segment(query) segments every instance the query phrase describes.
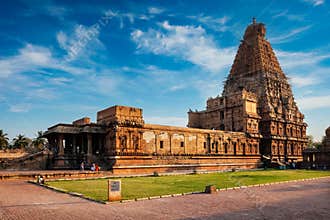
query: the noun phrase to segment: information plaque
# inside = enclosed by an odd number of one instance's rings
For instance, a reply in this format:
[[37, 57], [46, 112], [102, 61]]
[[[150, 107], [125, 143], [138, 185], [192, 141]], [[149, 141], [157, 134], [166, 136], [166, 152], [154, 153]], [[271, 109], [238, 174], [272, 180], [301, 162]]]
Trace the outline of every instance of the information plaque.
[[121, 200], [121, 180], [108, 180], [108, 201], [112, 202], [113, 201], [117, 201]]

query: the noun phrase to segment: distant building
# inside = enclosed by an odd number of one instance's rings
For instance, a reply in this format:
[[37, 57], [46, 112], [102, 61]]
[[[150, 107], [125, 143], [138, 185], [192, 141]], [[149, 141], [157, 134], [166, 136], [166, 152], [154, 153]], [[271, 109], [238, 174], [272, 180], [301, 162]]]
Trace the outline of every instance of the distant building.
[[313, 169], [330, 169], [330, 126], [326, 129], [325, 133], [326, 135], [324, 140], [320, 149], [314, 148], [308, 148], [303, 151], [303, 166], [304, 168]]
[[54, 168], [73, 168], [78, 166], [81, 161], [93, 162], [97, 161], [117, 173], [133, 173], [170, 172], [178, 170], [221, 170], [235, 168], [254, 168], [262, 166], [262, 161], [267, 159], [271, 162], [301, 162], [303, 150], [307, 145], [306, 130], [307, 124], [303, 122], [304, 116], [299, 110], [294, 100], [289, 83], [279, 64], [270, 44], [265, 38], [265, 25], [254, 20], [252, 24], [248, 26], [240, 45], [230, 73], [227, 78], [222, 96], [208, 99], [206, 110], [202, 111], [188, 111], [189, 121], [188, 128], [145, 124], [142, 115], [142, 109], [122, 106], [114, 106], [97, 113], [97, 123], [91, 123], [89, 118], [85, 118], [75, 121], [71, 124], [59, 124], [49, 128], [45, 135], [48, 139], [50, 146], [56, 153]]

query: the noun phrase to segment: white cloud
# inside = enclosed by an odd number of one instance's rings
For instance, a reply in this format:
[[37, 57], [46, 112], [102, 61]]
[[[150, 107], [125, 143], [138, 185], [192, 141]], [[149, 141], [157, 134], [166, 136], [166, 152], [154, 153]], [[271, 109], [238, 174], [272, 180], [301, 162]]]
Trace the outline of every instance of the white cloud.
[[297, 100], [298, 106], [302, 109], [307, 110], [311, 109], [328, 108], [330, 107], [330, 95], [325, 95], [327, 96], [319, 96], [305, 97], [298, 99]]
[[[134, 72], [135, 74], [139, 74], [138, 83], [134, 84], [134, 80], [132, 87], [139, 89], [148, 90], [159, 90], [159, 94], [171, 95], [171, 93], [181, 90], [186, 89], [196, 92], [198, 92], [199, 96], [205, 99], [205, 97], [209, 97], [218, 95], [222, 90], [222, 80], [228, 73], [225, 69], [218, 74], [209, 73], [197, 67], [188, 68], [180, 70], [172, 70], [166, 69], [151, 65], [140, 68], [123, 67], [121, 71], [130, 72]], [[143, 88], [138, 85], [143, 84], [144, 86]]]
[[187, 18], [192, 19], [200, 23], [205, 26], [210, 28], [216, 31], [218, 31], [222, 32], [227, 31], [229, 27], [226, 25], [229, 20], [232, 19], [228, 16], [225, 16], [216, 18], [211, 16], [206, 16], [202, 14], [198, 14], [200, 15], [187, 16]]
[[[65, 91], [60, 90], [59, 88], [66, 85], [72, 81], [73, 75], [79, 74], [81, 79], [80, 81], [88, 80], [88, 76], [96, 73], [93, 65], [84, 60], [83, 64], [76, 66], [55, 57], [50, 49], [40, 46], [29, 44], [18, 50], [16, 55], [6, 57], [0, 61], [0, 94], [4, 94], [6, 102], [9, 107], [9, 111], [16, 112], [26, 112], [36, 105], [32, 103], [43, 103], [60, 97]], [[94, 90], [100, 93], [102, 89], [95, 84], [93, 85], [89, 84], [86, 88], [95, 88]], [[70, 88], [71, 89], [80, 90], [74, 83]], [[99, 65], [97, 71], [101, 71], [105, 68]], [[17, 104], [18, 98], [19, 96], [20, 103]], [[58, 72], [61, 76], [57, 76]], [[115, 85], [111, 84], [112, 88]], [[64, 75], [71, 75], [69, 77]]]
[[288, 10], [283, 10], [285, 11], [281, 11], [277, 13], [272, 16], [273, 19], [280, 18], [285, 18], [291, 21], [303, 21], [305, 17], [304, 15], [291, 14], [290, 15]]
[[111, 10], [106, 11], [105, 14], [107, 16], [119, 19], [119, 23], [121, 29], [122, 28], [125, 26], [125, 21], [129, 21], [130, 25], [134, 23], [136, 19], [143, 20], [149, 20], [164, 11], [164, 9], [153, 7], [150, 8], [148, 8], [148, 12], [149, 14], [128, 13], [124, 13], [119, 11], [115, 12], [114, 12]]
[[98, 67], [98, 71], [94, 71], [94, 73], [87, 74], [80, 77], [79, 78], [75, 77], [74, 81], [70, 79], [60, 79], [60, 81], [65, 81], [62, 83], [66, 85], [72, 91], [76, 91], [93, 96], [98, 96], [100, 95], [108, 97], [118, 97], [122, 95], [121, 92], [125, 91], [129, 87], [128, 82], [129, 84], [129, 79], [124, 79], [123, 73], [119, 71], [121, 70], [107, 68], [107, 67], [100, 65]]
[[80, 75], [84, 74], [93, 73], [94, 70], [88, 68], [78, 67], [73, 66], [66, 62], [54, 57], [50, 49], [40, 46], [28, 44], [19, 50], [17, 55], [11, 56], [0, 60], [0, 78], [6, 78], [13, 74], [16, 74], [28, 72], [32, 73], [35, 72], [41, 73], [45, 73], [44, 68], [60, 71], [66, 72], [70, 74], [80, 74]]
[[69, 34], [62, 32], [64, 31], [59, 31], [56, 36], [59, 45], [62, 49], [66, 51], [67, 55], [66, 60], [71, 61], [81, 56], [85, 56], [91, 53], [93, 50], [103, 48], [103, 43], [99, 40], [100, 26], [96, 24], [88, 27], [81, 25], [76, 25], [73, 31]]
[[284, 34], [274, 37], [270, 37], [269, 41], [273, 44], [278, 44], [288, 42], [294, 39], [299, 34], [311, 28], [311, 25], [306, 25], [308, 26], [305, 26], [291, 30], [289, 33]]
[[318, 84], [321, 82], [321, 79], [316, 76], [310, 75], [312, 76], [304, 76], [294, 75], [290, 75], [290, 82], [297, 87], [303, 87]]
[[7, 98], [4, 101], [8, 107], [10, 112], [27, 112], [41, 103], [44, 103], [57, 98], [60, 96], [59, 92], [54, 89], [53, 87], [39, 79], [38, 80], [34, 79], [31, 75], [27, 74], [23, 75], [24, 74], [16, 74], [11, 77], [0, 80], [0, 92]]
[[304, 0], [302, 1], [313, 5], [314, 7], [317, 6], [324, 4], [325, 0]]
[[51, 59], [51, 53], [49, 49], [43, 47], [35, 46], [29, 44], [25, 47], [21, 49], [20, 50], [20, 58], [30, 63], [37, 65], [44, 65], [48, 63]]
[[64, 85], [68, 83], [72, 82], [72, 80], [68, 78], [62, 77], [53, 77], [49, 79], [49, 82], [54, 85]]
[[17, 55], [0, 60], [0, 78], [3, 77], [7, 77], [14, 73], [23, 72], [28, 70], [33, 72], [35, 68], [40, 67], [47, 65], [51, 63], [52, 57], [50, 50], [46, 48], [29, 44], [27, 44], [24, 48], [20, 49], [18, 54]]
[[217, 72], [231, 64], [235, 53], [234, 48], [219, 48], [210, 36], [208, 36], [202, 27], [172, 25], [165, 21], [160, 26], [162, 31], [157, 31], [153, 29], [149, 29], [146, 33], [140, 30], [136, 30], [131, 33], [131, 38], [137, 45], [138, 50], [145, 52], [150, 52], [159, 55], [167, 55], [177, 57], [190, 62], [212, 72]]
[[49, 1], [41, 1], [36, 4], [36, 2], [32, 1], [26, 1], [23, 3], [27, 5], [26, 9], [23, 13], [24, 16], [35, 16], [42, 15], [51, 16], [58, 19], [62, 21], [65, 17], [70, 11], [71, 10], [63, 6], [61, 6], [57, 3], [56, 5]]
[[47, 88], [34, 88], [36, 89], [31, 89], [31, 90], [26, 92], [26, 97], [24, 98], [31, 99], [35, 99], [40, 101], [41, 100], [51, 100], [56, 98], [56, 94], [51, 89]]
[[330, 69], [321, 65], [320, 63], [325, 60], [330, 58], [330, 53], [327, 52], [317, 51], [302, 52], [275, 50], [280, 63], [284, 71], [290, 78], [291, 83], [298, 88], [320, 84], [326, 82], [329, 78], [329, 74]]
[[[213, 97], [221, 93], [222, 91], [222, 86], [221, 81], [218, 76], [217, 79], [210, 78], [206, 80], [202, 79], [195, 80], [193, 83], [193, 87], [197, 89], [200, 93], [202, 97]], [[229, 73], [225, 73], [226, 76]]]
[[148, 9], [148, 13], [151, 14], [160, 14], [164, 12], [165, 10], [161, 8], [155, 7], [149, 7]]
[[[104, 75], [102, 76], [94, 76], [89, 78], [90, 82], [93, 82], [94, 82], [95, 86], [95, 92], [106, 94], [108, 94], [116, 92], [117, 86], [120, 81], [120, 76], [114, 77], [108, 75]], [[93, 90], [93, 88], [89, 88], [92, 90]], [[93, 83], [89, 83], [91, 84]]]
[[304, 66], [309, 65], [313, 65], [317, 64], [322, 60], [330, 58], [330, 53], [318, 52], [319, 51], [305, 52], [294, 52], [296, 51], [291, 52], [289, 51], [275, 50], [277, 56], [280, 62], [280, 63], [283, 67], [292, 69], [304, 65]]
[[[186, 74], [187, 70], [171, 70], [160, 68], [156, 66], [152, 65], [148, 65], [138, 68], [124, 67], [120, 69], [125, 73], [133, 73], [138, 76], [138, 80], [130, 81], [131, 84], [139, 89], [145, 90], [147, 88], [152, 88], [157, 87], [157, 89], [161, 88], [162, 92], [168, 92], [168, 91], [172, 92], [186, 87], [191, 82], [183, 79], [183, 75]], [[143, 83], [144, 87], [139, 86]], [[176, 77], [181, 74], [180, 78]], [[189, 70], [192, 71], [194, 70]]]
[[21, 103], [23, 104], [18, 104], [10, 105], [9, 110], [10, 111], [15, 113], [24, 112], [28, 112], [30, 110], [31, 106], [31, 104], [25, 103]]
[[59, 45], [62, 49], [67, 50], [67, 40], [68, 42], [67, 36], [63, 31], [59, 31], [56, 35], [56, 38]]
[[151, 18], [149, 16], [142, 14], [137, 17], [141, 20], [148, 20]]
[[47, 6], [45, 7], [46, 13], [50, 14], [52, 16], [56, 17], [60, 19], [64, 19], [64, 15], [65, 16], [67, 15], [69, 11], [68, 9], [64, 7], [51, 5], [52, 6]]
[[186, 89], [186, 85], [182, 84], [178, 84], [180, 85], [174, 85], [169, 88], [169, 91], [173, 91], [172, 92], [184, 89], [185, 87]]
[[125, 27], [126, 21], [127, 21], [131, 24], [132, 24], [136, 21], [134, 20], [142, 20], [146, 21], [152, 19], [161, 14], [166, 10], [164, 8], [156, 7], [148, 7], [146, 12], [144, 13], [125, 13], [118, 11], [115, 12], [111, 10], [106, 11], [105, 14], [107, 16], [111, 18], [115, 18], [119, 20], [119, 26], [121, 29]]

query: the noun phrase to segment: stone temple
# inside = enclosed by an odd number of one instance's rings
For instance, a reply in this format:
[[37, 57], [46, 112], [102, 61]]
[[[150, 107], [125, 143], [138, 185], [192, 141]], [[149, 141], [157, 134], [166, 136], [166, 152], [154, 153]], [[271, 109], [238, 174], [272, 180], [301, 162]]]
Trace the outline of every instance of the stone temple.
[[98, 112], [96, 123], [92, 123], [89, 118], [82, 118], [70, 124], [58, 124], [49, 128], [45, 135], [48, 139], [50, 148], [55, 152], [53, 168], [77, 168], [82, 160], [89, 163], [96, 162], [115, 173], [125, 173], [130, 174], [160, 172], [191, 171], [212, 171], [236, 168], [256, 168], [267, 164], [281, 164], [293, 162], [300, 163], [302, 159], [302, 152], [307, 146], [306, 130], [307, 124], [303, 122], [304, 116], [299, 110], [294, 100], [291, 88], [270, 44], [265, 38], [266, 30], [264, 24], [254, 21], [247, 27], [231, 69], [225, 83], [222, 95], [207, 100], [206, 109], [201, 111], [189, 111], [188, 128], [147, 124], [143, 120], [142, 109], [123, 106], [114, 106]]
[[312, 169], [330, 169], [330, 126], [326, 129], [324, 138], [322, 142], [322, 146], [319, 149], [315, 148], [306, 148], [303, 152], [303, 158], [304, 156], [303, 164], [303, 168]]

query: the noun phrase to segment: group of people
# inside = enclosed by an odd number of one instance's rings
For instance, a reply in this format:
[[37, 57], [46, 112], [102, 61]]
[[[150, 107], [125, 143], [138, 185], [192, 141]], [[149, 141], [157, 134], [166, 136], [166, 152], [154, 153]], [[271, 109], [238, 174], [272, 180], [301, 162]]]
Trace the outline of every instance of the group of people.
[[100, 168], [97, 164], [93, 163], [90, 169], [92, 170], [90, 171], [96, 171], [96, 172], [100, 171]]
[[[41, 175], [38, 175], [36, 179], [36, 182], [39, 184], [44, 184], [45, 182], [45, 177]], [[100, 171], [100, 167], [95, 163], [91, 163], [93, 164], [91, 165], [90, 170], [96, 172]], [[85, 164], [83, 161], [80, 165], [80, 170], [83, 171], [85, 170]]]
[[[96, 172], [100, 171], [100, 167], [95, 163], [92, 163], [91, 167], [90, 168], [91, 171], [96, 171]], [[83, 161], [80, 166], [80, 170], [83, 171], [85, 170], [85, 164]]]

